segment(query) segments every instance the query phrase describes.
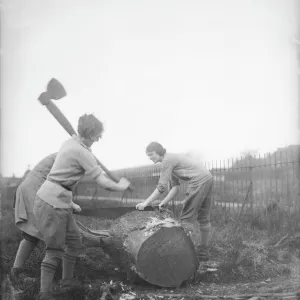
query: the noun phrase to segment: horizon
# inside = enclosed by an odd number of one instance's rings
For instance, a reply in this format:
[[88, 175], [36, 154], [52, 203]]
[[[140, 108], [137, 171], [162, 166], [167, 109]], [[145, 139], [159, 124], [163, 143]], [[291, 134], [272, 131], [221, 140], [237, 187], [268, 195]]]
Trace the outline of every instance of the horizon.
[[[272, 152], [261, 153], [252, 151], [247, 152], [247, 151], [240, 156], [217, 161], [217, 160], [206, 161], [200, 160], [200, 162], [206, 166], [210, 170], [214, 169], [218, 169], [218, 164], [220, 168], [229, 168], [235, 163], [241, 160], [246, 159], [249, 155], [255, 159], [265, 159], [273, 155], [280, 150], [287, 150], [292, 147], [297, 147], [298, 154], [300, 154], [300, 144], [294, 144], [292, 145], [288, 145], [284, 147], [280, 147], [276, 149]], [[112, 172], [125, 171], [133, 169], [144, 168], [149, 168], [154, 167], [159, 168], [160, 163], [149, 163], [149, 164], [130, 166], [122, 168], [113, 169], [109, 170]], [[14, 173], [9, 176], [4, 176], [1, 172], [0, 175], [4, 178], [22, 178], [26, 172], [30, 171], [36, 166], [28, 166], [28, 167], [20, 176], [16, 176]], [[190, 156], [197, 160], [201, 158], [195, 153], [184, 153]]]
[[85, 113], [94, 113], [104, 124], [103, 138], [92, 147], [94, 155], [110, 170], [114, 170], [151, 164], [145, 154], [145, 146], [152, 141], [158, 141], [170, 152], [189, 152], [205, 161], [230, 159], [238, 157], [247, 152], [268, 153], [286, 146], [300, 143], [299, 92], [299, 64], [295, 39], [298, 33], [299, 13], [297, 0], [277, 0], [271, 1], [249, 0], [209, 1], [155, 0], [148, 2], [115, 0], [108, 2], [93, 0], [89, 2], [57, 0], [4, 0], [1, 6], [3, 18], [2, 24], [1, 133], [1, 173], [5, 178], [11, 175], [22, 176], [29, 164], [31, 169], [46, 156], [57, 151], [68, 136], [53, 117], [37, 100], [40, 93], [44, 91], [48, 81], [53, 77], [62, 82], [68, 94], [64, 99], [55, 102], [76, 129], [78, 118]]

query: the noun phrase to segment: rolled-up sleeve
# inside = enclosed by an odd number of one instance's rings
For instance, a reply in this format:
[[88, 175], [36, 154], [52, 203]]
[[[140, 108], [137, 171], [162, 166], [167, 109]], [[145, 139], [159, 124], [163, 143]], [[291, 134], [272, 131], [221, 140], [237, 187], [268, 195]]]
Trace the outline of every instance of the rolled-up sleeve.
[[95, 179], [103, 172], [100, 166], [98, 165], [96, 166], [90, 170], [86, 172], [86, 175], [92, 178], [93, 179]]
[[86, 149], [85, 148], [80, 157], [80, 164], [85, 171], [87, 176], [91, 177], [92, 179], [96, 179], [103, 171], [101, 167], [97, 164], [96, 158], [94, 156], [89, 150]]
[[173, 169], [174, 167], [172, 163], [168, 160], [164, 160], [162, 163], [161, 168], [160, 178], [157, 186], [157, 190], [161, 193], [163, 193], [167, 190], [168, 182], [170, 181], [172, 174]]

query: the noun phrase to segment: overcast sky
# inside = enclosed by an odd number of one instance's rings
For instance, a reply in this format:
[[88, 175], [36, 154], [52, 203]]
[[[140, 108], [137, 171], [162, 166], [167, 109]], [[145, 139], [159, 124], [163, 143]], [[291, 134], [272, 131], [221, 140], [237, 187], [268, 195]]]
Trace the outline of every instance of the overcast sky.
[[296, 31], [295, 0], [109, 0], [2, 0], [1, 128], [1, 171], [4, 176], [21, 176], [28, 166], [32, 167], [45, 156], [57, 150], [68, 135], [44, 107], [36, 100], [52, 77], [59, 79], [67, 89], [67, 97], [55, 102], [76, 129], [78, 117], [85, 113], [93, 113], [104, 122], [105, 130], [102, 140], [93, 146], [93, 151], [102, 163], [111, 169], [150, 164], [145, 154], [145, 147], [153, 140], [161, 142], [169, 152], [194, 152], [204, 160], [216, 160], [234, 157], [247, 150], [272, 151], [279, 147], [299, 143], [298, 111], [297, 70], [296, 49], [293, 41]]

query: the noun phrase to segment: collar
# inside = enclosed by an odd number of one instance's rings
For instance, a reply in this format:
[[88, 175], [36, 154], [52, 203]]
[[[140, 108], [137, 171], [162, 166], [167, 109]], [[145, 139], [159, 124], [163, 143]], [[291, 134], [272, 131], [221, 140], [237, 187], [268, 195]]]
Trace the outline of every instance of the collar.
[[163, 162], [165, 159], [167, 155], [167, 153], [165, 153], [163, 157], [161, 162]]
[[74, 134], [73, 136], [72, 134], [72, 139], [79, 143], [79, 144], [91, 152], [92, 152], [90, 147], [88, 147], [83, 143], [79, 137], [80, 136], [78, 136]]

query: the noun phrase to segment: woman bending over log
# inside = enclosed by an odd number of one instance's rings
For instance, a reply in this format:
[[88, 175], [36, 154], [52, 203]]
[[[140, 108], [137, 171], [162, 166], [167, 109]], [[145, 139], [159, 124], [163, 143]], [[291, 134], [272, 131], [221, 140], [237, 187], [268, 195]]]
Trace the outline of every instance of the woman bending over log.
[[146, 149], [146, 153], [150, 160], [156, 163], [161, 162], [161, 169], [159, 181], [157, 186], [153, 193], [144, 201], [136, 205], [137, 210], [142, 210], [156, 199], [167, 190], [168, 183], [170, 183], [170, 189], [166, 197], [160, 202], [159, 207], [163, 208], [167, 203], [171, 201], [178, 192], [179, 180], [189, 181], [185, 199], [183, 201], [183, 208], [180, 217], [180, 221], [194, 223], [198, 221], [200, 224], [200, 237], [201, 239], [199, 249], [197, 249], [199, 260], [206, 261], [209, 259], [208, 246], [209, 237], [211, 225], [210, 224], [211, 199], [213, 183], [213, 177], [207, 168], [201, 163], [184, 154], [167, 153], [165, 148], [160, 144], [156, 142], [151, 142]]

